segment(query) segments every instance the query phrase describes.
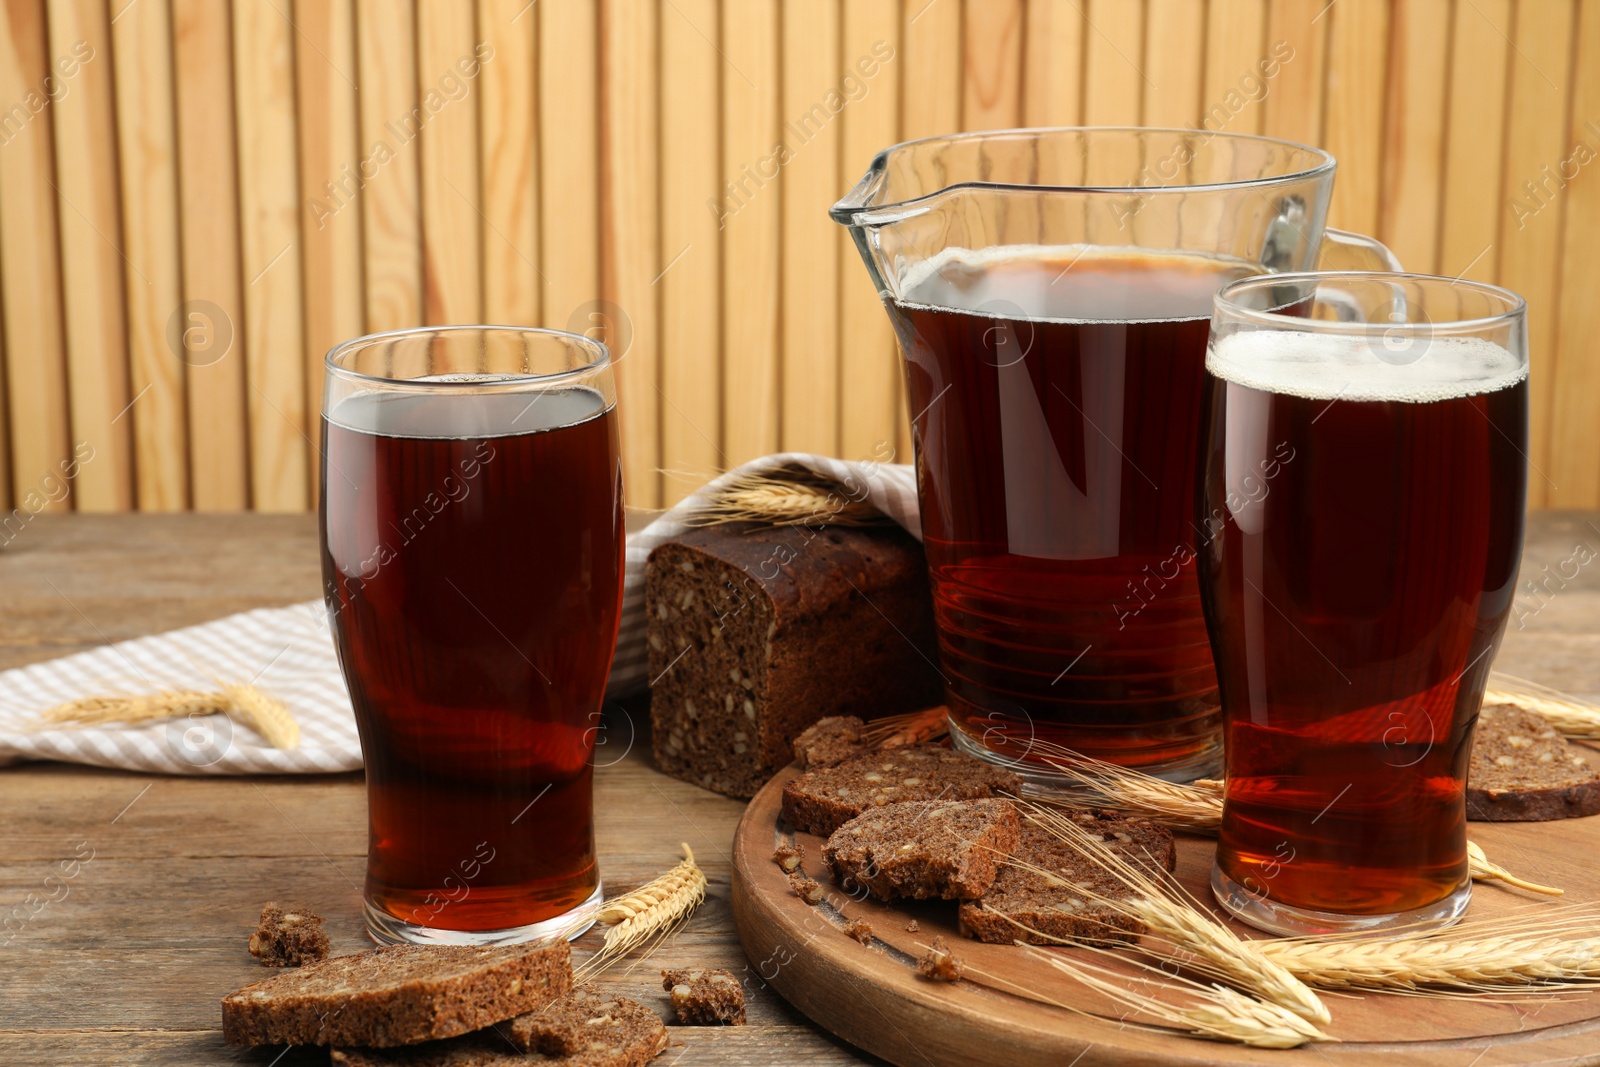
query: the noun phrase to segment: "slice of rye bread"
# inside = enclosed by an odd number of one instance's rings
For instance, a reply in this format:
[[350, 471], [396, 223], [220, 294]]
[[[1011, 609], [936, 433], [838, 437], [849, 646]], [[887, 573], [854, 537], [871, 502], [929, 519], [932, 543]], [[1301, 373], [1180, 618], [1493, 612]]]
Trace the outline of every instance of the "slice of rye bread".
[[404, 945], [386, 946], [347, 956], [334, 957], [248, 985], [222, 999], [223, 1031], [227, 1043], [238, 1045], [314, 1044], [384, 1048], [461, 1035], [539, 1008], [571, 990], [570, 946], [564, 941], [496, 947]]
[[[646, 1035], [647, 1026], [639, 1026], [640, 1038], [632, 1043], [581, 1049], [573, 1053], [552, 1055], [541, 1052], [518, 1050], [499, 1028], [492, 1028], [460, 1037], [393, 1049], [372, 1049], [352, 1048], [331, 1050], [331, 1062], [340, 1067], [642, 1067], [668, 1046], [668, 1036], [659, 1016], [652, 1012], [660, 1032], [658, 1038]], [[626, 998], [611, 998], [621, 1003]]]
[[803, 770], [832, 766], [871, 750], [873, 746], [863, 739], [864, 721], [854, 716], [831, 716], [820, 720], [801, 732], [792, 742], [796, 763]]
[[661, 971], [663, 987], [669, 994], [680, 1023], [687, 1025], [744, 1025], [746, 1021], [744, 989], [737, 976], [726, 970], [714, 969], [670, 969]]
[[860, 755], [835, 766], [808, 771], [784, 784], [781, 812], [792, 829], [828, 837], [846, 822], [870, 808], [908, 801], [981, 799], [1021, 790], [1020, 775], [943, 746], [922, 744]]
[[940, 701], [943, 683], [935, 667], [937, 643], [925, 559], [920, 543], [900, 527], [779, 526], [733, 523], [690, 530], [651, 551], [644, 576], [647, 622], [653, 754], [659, 768], [670, 775], [730, 796], [750, 797], [792, 760], [791, 740], [822, 717], [851, 714], [879, 716], [925, 708]]
[[329, 939], [323, 927], [323, 919], [302, 905], [270, 902], [264, 906], [257, 929], [249, 938], [248, 951], [268, 967], [300, 966], [326, 959], [330, 950]]
[[518, 1049], [554, 1057], [589, 1054], [617, 1067], [638, 1067], [666, 1048], [669, 1039], [664, 1022], [656, 1012], [628, 998], [604, 994], [592, 987], [580, 988], [537, 1011], [516, 1017], [498, 1027]]
[[[1013, 858], [1054, 874], [1070, 885], [1055, 884], [1032, 870], [1005, 863], [987, 892], [975, 901], [964, 902], [958, 911], [961, 933], [989, 943], [1010, 943], [1015, 940], [1050, 945], [1054, 937], [1103, 946], [1135, 942], [1144, 931], [1143, 925], [1100, 902], [1075, 892], [1073, 887], [1083, 887], [1111, 900], [1132, 895], [1130, 890], [1091, 859], [1032, 820], [1024, 819]], [[1077, 810], [1063, 813], [1130, 861], [1153, 872], [1174, 870], [1176, 859], [1172, 832], [1146, 819], [1126, 817], [1109, 810]]]
[[1001, 798], [966, 801], [930, 801], [897, 803], [863, 812], [833, 832], [822, 853], [838, 885], [848, 891], [859, 885], [876, 899], [971, 899], [981, 896], [995, 880], [998, 863], [1018, 845], [1020, 820], [1014, 804]]
[[1600, 813], [1600, 777], [1582, 754], [1543, 717], [1512, 705], [1483, 706], [1476, 728], [1466, 792], [1467, 818], [1476, 821], [1544, 821]]

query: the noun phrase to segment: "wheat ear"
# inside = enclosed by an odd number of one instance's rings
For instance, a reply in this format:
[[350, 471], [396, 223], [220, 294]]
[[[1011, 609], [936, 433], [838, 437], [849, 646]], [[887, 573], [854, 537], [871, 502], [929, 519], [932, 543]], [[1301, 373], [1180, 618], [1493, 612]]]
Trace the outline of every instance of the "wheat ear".
[[[1116, 1003], [1198, 1037], [1267, 1048], [1292, 1048], [1311, 1042], [1328, 1042], [1336, 1040], [1296, 1013], [1271, 1002], [1260, 1000], [1219, 984], [1204, 984], [1146, 967], [1141, 969], [1161, 976], [1159, 984], [1164, 990], [1180, 992], [1191, 1002], [1184, 1007], [1137, 991], [1126, 984], [1126, 976], [1076, 959], [1018, 942], [1027, 953], [1068, 977]], [[1070, 1006], [1051, 999], [1051, 1003], [1064, 1007]], [[1144, 1029], [1159, 1029], [1135, 1022]]]
[[596, 922], [613, 925], [606, 933], [600, 949], [575, 970], [575, 982], [581, 983], [593, 979], [635, 948], [648, 944], [645, 955], [674, 929], [681, 925], [704, 899], [707, 881], [686, 842], [682, 847], [686, 858], [668, 871], [635, 890], [606, 902], [593, 915]]
[[847, 495], [841, 485], [807, 470], [785, 469], [780, 471], [752, 472], [738, 476], [712, 491], [710, 498], [686, 520], [689, 525], [710, 525], [734, 522], [757, 522], [772, 525], [826, 524], [842, 526], [878, 525], [889, 521], [883, 514], [866, 502]]
[[1035, 872], [1093, 898], [1143, 924], [1150, 934], [1195, 957], [1193, 963], [1208, 973], [1313, 1022], [1325, 1024], [1331, 1020], [1326, 1007], [1312, 989], [1279, 964], [1246, 948], [1247, 942], [1215, 920], [1172, 877], [1158, 881], [1066, 817], [1042, 807], [1024, 802], [1035, 822], [1106, 872], [1134, 894], [1129, 897], [1109, 897], [1036, 868]]
[[1494, 671], [1490, 678], [1490, 688], [1484, 693], [1483, 704], [1510, 704], [1542, 716], [1561, 733], [1569, 737], [1584, 739], [1600, 739], [1600, 706], [1528, 680]]
[[171, 690], [148, 694], [110, 695], [83, 698], [55, 706], [42, 713], [41, 722], [46, 725], [88, 726], [114, 724], [134, 725], [194, 715], [225, 713], [238, 722], [253, 729], [276, 749], [296, 748], [300, 737], [300, 728], [287, 705], [249, 684], [229, 684], [218, 693], [189, 690]]
[[300, 737], [300, 727], [285, 704], [251, 685], [228, 685], [222, 691], [228, 703], [228, 714], [253, 729], [276, 749], [291, 749], [297, 747]]
[[945, 734], [948, 729], [948, 708], [943, 704], [918, 711], [883, 717], [868, 724], [862, 732], [862, 738], [881, 749], [893, 748], [932, 740]]
[[41, 722], [48, 725], [86, 726], [112, 724], [136, 724], [195, 714], [208, 714], [225, 710], [227, 702], [223, 694], [191, 690], [172, 690], [151, 694], [105, 695], [82, 698], [54, 706], [41, 714]]
[[1312, 985], [1332, 989], [1416, 990], [1425, 987], [1459, 988], [1484, 993], [1537, 985], [1590, 985], [1600, 978], [1600, 937], [1534, 933], [1460, 937], [1454, 933], [1385, 939], [1315, 940], [1265, 940], [1251, 943], [1257, 953], [1280, 964]]
[[1509, 885], [1539, 894], [1550, 896], [1562, 896], [1565, 890], [1529, 881], [1516, 876], [1499, 865], [1488, 859], [1482, 848], [1476, 842], [1468, 841], [1467, 846], [1470, 874], [1473, 880], [1485, 882], [1492, 881], [1503, 881]]

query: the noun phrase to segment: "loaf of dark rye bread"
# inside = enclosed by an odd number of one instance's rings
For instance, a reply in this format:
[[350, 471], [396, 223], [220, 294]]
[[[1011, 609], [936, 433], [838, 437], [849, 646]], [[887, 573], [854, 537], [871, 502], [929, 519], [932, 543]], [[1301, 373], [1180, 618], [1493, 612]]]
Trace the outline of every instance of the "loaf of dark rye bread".
[[[976, 900], [964, 902], [958, 911], [961, 933], [985, 942], [1008, 944], [1016, 940], [1039, 944], [1057, 943], [1054, 939], [1069, 939], [1099, 946], [1136, 941], [1145, 928], [1094, 896], [1115, 900], [1132, 895], [1130, 889], [1082, 852], [1033, 821], [1025, 818], [1012, 859], [1028, 865], [1003, 864], [988, 891]], [[1110, 810], [1080, 810], [1061, 813], [1128, 861], [1152, 873], [1173, 870], [1177, 861], [1172, 832], [1146, 819], [1126, 817]], [[1051, 872], [1060, 881], [1052, 881], [1028, 867]], [[1077, 891], [1081, 888], [1091, 890], [1093, 895]]]
[[654, 757], [664, 772], [729, 796], [750, 797], [792, 758], [791, 741], [821, 717], [852, 714], [867, 718], [923, 708], [940, 702], [942, 689], [925, 561], [919, 542], [899, 527], [821, 527], [727, 524], [693, 530], [651, 552], [645, 574]]
[[234, 992], [222, 1000], [223, 1032], [228, 1044], [248, 1046], [290, 1044], [384, 1048], [461, 1035], [534, 1010], [567, 993], [571, 986], [570, 948], [565, 941], [497, 947], [403, 945], [381, 947], [352, 955], [335, 957], [282, 973]]
[[859, 885], [876, 899], [971, 899], [981, 896], [994, 881], [999, 863], [1018, 844], [1019, 818], [1014, 804], [1001, 798], [964, 801], [943, 800], [897, 803], [867, 810], [842, 825], [828, 840], [822, 852], [838, 886], [849, 892]]
[[982, 799], [1020, 791], [1022, 780], [1017, 774], [946, 747], [922, 744], [863, 754], [833, 766], [809, 771], [785, 783], [782, 795], [782, 814], [792, 829], [826, 837], [865, 810], [905, 801]]
[[1600, 778], [1584, 756], [1543, 717], [1512, 705], [1491, 705], [1483, 707], [1476, 727], [1466, 792], [1467, 819], [1478, 821], [1542, 821], [1600, 814]]

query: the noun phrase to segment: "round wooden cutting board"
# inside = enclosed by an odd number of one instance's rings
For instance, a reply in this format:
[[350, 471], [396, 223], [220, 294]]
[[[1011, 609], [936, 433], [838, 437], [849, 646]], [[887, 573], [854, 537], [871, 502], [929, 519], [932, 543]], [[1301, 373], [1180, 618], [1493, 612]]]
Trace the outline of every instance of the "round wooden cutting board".
[[[781, 789], [797, 772], [790, 767], [753, 798], [735, 834], [731, 906], [753, 979], [760, 978], [821, 1026], [861, 1048], [903, 1067], [976, 1067], [1048, 1064], [1064, 1067], [1135, 1067], [1139, 1065], [1374, 1064], [1396, 1067], [1522, 1067], [1535, 1064], [1600, 1065], [1600, 992], [1553, 994], [1535, 989], [1519, 997], [1450, 999], [1371, 994], [1323, 994], [1334, 1021], [1326, 1030], [1340, 1041], [1290, 1050], [1255, 1049], [1150, 1031], [1121, 1023], [1124, 1011], [1012, 946], [986, 945], [958, 936], [954, 902], [859, 902], [833, 886], [821, 857], [822, 839], [790, 832], [780, 819]], [[1469, 919], [1491, 918], [1521, 908], [1546, 908], [1600, 900], [1600, 817], [1546, 823], [1470, 824], [1469, 834], [1490, 857], [1520, 876], [1567, 890], [1560, 904], [1493, 884], [1475, 884]], [[776, 845], [792, 842], [805, 844], [804, 870], [829, 891], [823, 904], [808, 907], [791, 890], [786, 876], [770, 858]], [[935, 935], [942, 935], [967, 966], [967, 980], [951, 984], [916, 977], [913, 964]], [[1179, 835], [1177, 876], [1199, 899], [1211, 900], [1206, 885], [1215, 842]], [[855, 917], [870, 922], [874, 938], [866, 946], [846, 936], [840, 927]], [[1052, 1005], [1048, 1000], [1069, 1004], [1097, 1018]]]

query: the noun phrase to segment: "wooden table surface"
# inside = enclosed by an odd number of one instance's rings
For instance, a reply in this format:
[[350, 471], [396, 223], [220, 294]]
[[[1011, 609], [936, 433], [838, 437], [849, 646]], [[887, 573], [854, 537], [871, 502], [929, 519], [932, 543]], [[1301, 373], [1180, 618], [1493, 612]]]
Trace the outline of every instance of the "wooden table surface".
[[[0, 767], [0, 916], [40, 893], [59, 860], [92, 852], [64, 898], [36, 912], [0, 951], [0, 1065], [273, 1064], [276, 1051], [234, 1050], [221, 1042], [219, 998], [264, 973], [244, 950], [262, 902], [272, 898], [304, 899], [326, 915], [336, 953], [366, 947], [358, 907], [367, 841], [361, 775], [208, 779], [154, 776], [53, 764]], [[316, 596], [319, 585], [314, 523], [310, 516], [134, 516], [36, 517], [0, 553], [0, 669], [17, 666], [254, 607], [286, 604]], [[709, 899], [681, 934], [633, 973], [616, 970], [603, 983], [671, 1015], [655, 974], [660, 966], [699, 965], [746, 971], [727, 902], [729, 846], [744, 805], [661, 775], [652, 768], [640, 710], [610, 708], [606, 740], [627, 754], [597, 774], [598, 844], [608, 893], [636, 886], [676, 862], [679, 841], [691, 844], [710, 878]], [[1565, 512], [1534, 516], [1524, 556], [1523, 580], [1541, 583], [1539, 593], [1523, 592], [1496, 666], [1575, 693], [1600, 694], [1600, 565], [1600, 514]], [[832, 1038], [764, 988], [750, 996], [748, 1027], [671, 1029], [674, 1045], [657, 1063], [668, 1066], [877, 1063]], [[327, 1062], [315, 1053], [293, 1050], [279, 1064]]]

